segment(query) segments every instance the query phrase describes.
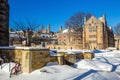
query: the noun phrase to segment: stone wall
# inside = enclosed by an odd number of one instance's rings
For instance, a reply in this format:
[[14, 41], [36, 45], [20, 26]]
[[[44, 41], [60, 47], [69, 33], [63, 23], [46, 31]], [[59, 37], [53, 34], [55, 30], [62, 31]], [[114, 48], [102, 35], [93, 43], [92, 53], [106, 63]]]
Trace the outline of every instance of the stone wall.
[[59, 65], [63, 65], [64, 63], [64, 59], [63, 55], [57, 55], [55, 56], [50, 56], [50, 62], [58, 62]]
[[59, 52], [56, 54], [60, 54], [63, 55], [64, 58], [63, 61], [64, 64], [72, 65], [72, 64], [76, 63], [76, 59], [88, 59], [92, 60], [94, 57], [94, 53], [89, 52], [81, 53], [73, 54], [69, 54], [66, 52]]
[[94, 53], [89, 52], [85, 52], [84, 54], [83, 52], [84, 59], [88, 59], [92, 60], [94, 57]]
[[72, 49], [70, 50], [75, 49], [82, 49], [83, 46], [81, 45], [47, 45], [46, 47], [50, 49]]
[[115, 35], [115, 46], [119, 51], [120, 49], [120, 35]]
[[30, 62], [31, 70], [29, 71], [32, 71], [36, 69], [38, 69], [46, 65], [50, 60], [50, 54], [48, 49], [43, 49], [39, 50], [30, 50]]
[[13, 60], [19, 62], [20, 63], [22, 68], [22, 72], [27, 73], [31, 72], [36, 69], [43, 67], [46, 63], [50, 61], [50, 60], [49, 54], [50, 55], [49, 51], [50, 53], [49, 49], [43, 48], [42, 49], [40, 48], [24, 47], [0, 47], [0, 55], [2, 56], [6, 56], [6, 57], [8, 60], [8, 62], [13, 61]]
[[58, 60], [62, 62], [63, 60], [63, 64], [71, 65], [75, 63], [76, 61], [76, 55], [74, 54], [69, 54], [66, 52], [59, 52], [56, 54], [60, 54], [64, 57], [62, 58], [64, 59]]

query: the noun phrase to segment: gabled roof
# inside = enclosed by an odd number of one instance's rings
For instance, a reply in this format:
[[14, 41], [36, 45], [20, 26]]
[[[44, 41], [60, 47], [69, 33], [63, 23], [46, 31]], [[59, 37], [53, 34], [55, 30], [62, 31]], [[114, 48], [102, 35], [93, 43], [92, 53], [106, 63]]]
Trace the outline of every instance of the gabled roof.
[[91, 20], [95, 21], [99, 21], [98, 20], [95, 16], [92, 15], [86, 22], [93, 21]]
[[105, 22], [105, 19], [104, 14], [102, 17], [96, 18], [96, 17], [92, 15], [86, 22], [86, 23], [92, 21], [97, 21], [98, 23], [102, 22]]

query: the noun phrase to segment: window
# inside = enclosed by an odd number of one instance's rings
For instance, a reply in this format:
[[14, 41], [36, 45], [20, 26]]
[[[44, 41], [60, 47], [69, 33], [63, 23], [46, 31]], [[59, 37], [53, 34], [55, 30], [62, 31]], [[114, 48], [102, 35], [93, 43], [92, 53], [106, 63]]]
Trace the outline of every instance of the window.
[[96, 38], [96, 35], [89, 35], [90, 38]]
[[0, 22], [2, 22], [3, 21], [1, 17], [0, 18]]
[[89, 29], [89, 32], [96, 32], [96, 30], [94, 29]]
[[0, 6], [1, 11], [2, 10], [6, 10], [6, 6], [5, 3], [1, 3]]
[[92, 40], [90, 41], [88, 42], [90, 43], [96, 43], [96, 40]]

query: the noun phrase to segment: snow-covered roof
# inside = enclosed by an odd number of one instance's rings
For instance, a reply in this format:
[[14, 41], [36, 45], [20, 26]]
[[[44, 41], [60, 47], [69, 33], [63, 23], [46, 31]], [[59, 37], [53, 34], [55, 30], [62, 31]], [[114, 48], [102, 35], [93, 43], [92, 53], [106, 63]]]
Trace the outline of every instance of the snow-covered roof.
[[57, 50], [57, 52], [63, 52], [67, 54], [76, 54], [83, 53], [83, 50]]
[[19, 35], [14, 33], [12, 33], [8, 35], [10, 35], [10, 37], [19, 37]]
[[12, 46], [3, 46], [5, 47], [1, 46], [0, 45], [0, 49], [18, 49], [31, 50], [42, 50], [40, 49], [44, 50], [42, 49], [47, 50], [48, 50], [48, 48], [38, 47], [30, 47], [32, 46], [28, 47], [27, 46], [25, 47]]
[[[69, 31], [69, 29], [65, 29], [65, 31], [64, 29], [62, 33], [68, 33]], [[74, 32], [73, 28], [72, 30], [71, 28], [71, 32]]]

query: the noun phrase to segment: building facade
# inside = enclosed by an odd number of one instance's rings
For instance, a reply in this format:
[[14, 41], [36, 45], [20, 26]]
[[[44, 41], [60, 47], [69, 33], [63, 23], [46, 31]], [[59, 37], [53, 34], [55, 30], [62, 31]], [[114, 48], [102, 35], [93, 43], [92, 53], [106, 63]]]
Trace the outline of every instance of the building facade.
[[63, 45], [78, 45], [82, 44], [82, 34], [78, 32], [74, 31], [74, 29], [70, 28], [64, 30], [60, 33], [57, 33], [56, 35], [58, 39], [58, 44]]
[[114, 35], [115, 39], [115, 49], [116, 47], [119, 51], [120, 49], [120, 35]]
[[114, 47], [115, 45], [114, 39], [114, 35], [111, 27], [108, 27], [105, 16], [104, 14], [103, 16], [97, 19], [96, 17], [92, 16], [87, 21], [85, 17], [84, 19], [84, 23], [83, 32], [83, 49], [105, 49], [109, 47]]
[[8, 0], [0, 0], [0, 46], [9, 46], [9, 9]]
[[69, 28], [64, 30], [63, 31], [61, 26], [60, 29], [61, 30], [57, 33], [55, 35], [57, 39], [57, 44], [52, 45], [48, 45], [47, 48], [56, 49], [82, 49], [82, 34], [78, 32], [76, 32], [73, 28]]
[[51, 45], [51, 48], [68, 49], [107, 49], [109, 47], [115, 47], [115, 43], [113, 31], [111, 27], [108, 27], [105, 15], [101, 16], [103, 17], [96, 18], [95, 16], [91, 16], [87, 21], [85, 17], [84, 20], [83, 31], [81, 32], [76, 32], [74, 29], [70, 28], [63, 30], [61, 29], [63, 28], [60, 28], [60, 32], [56, 34], [57, 36], [58, 41], [58, 45]]

